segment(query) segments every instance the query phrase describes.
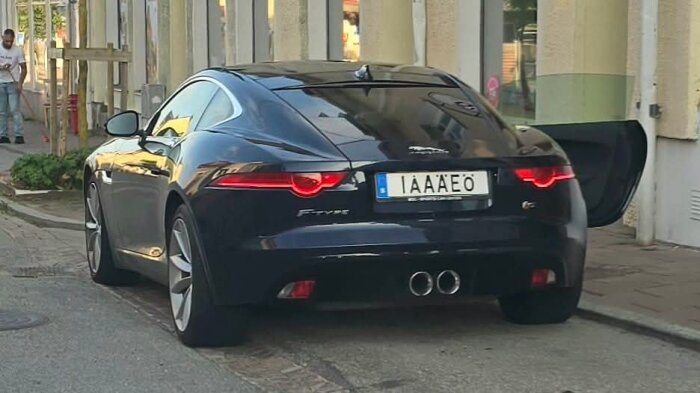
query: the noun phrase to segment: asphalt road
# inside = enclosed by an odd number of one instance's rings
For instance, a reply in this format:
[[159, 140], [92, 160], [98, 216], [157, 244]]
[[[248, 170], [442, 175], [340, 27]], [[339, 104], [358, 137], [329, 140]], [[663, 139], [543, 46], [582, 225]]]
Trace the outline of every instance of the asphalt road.
[[241, 347], [199, 350], [183, 348], [172, 334], [167, 313], [167, 291], [147, 281], [131, 288], [106, 288], [90, 283], [82, 249], [82, 234], [68, 231], [40, 229], [11, 217], [0, 215], [0, 310], [10, 309], [40, 313], [50, 318], [47, 324], [24, 330], [0, 332], [0, 392], [236, 392], [240, 391], [313, 392], [620, 392], [700, 392], [700, 353], [577, 317], [563, 325], [531, 327], [516, 326], [503, 321], [495, 305], [486, 303], [437, 309], [315, 312], [283, 311], [262, 311], [253, 327], [249, 341]]

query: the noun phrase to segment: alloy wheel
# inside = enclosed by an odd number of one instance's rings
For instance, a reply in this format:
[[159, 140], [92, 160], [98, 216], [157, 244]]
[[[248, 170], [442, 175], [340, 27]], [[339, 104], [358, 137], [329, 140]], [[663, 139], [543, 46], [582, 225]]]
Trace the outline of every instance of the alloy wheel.
[[192, 250], [188, 230], [185, 222], [179, 217], [173, 224], [170, 239], [168, 260], [169, 258], [169, 284], [172, 313], [174, 320], [178, 330], [183, 331], [187, 328], [191, 314], [192, 300]]
[[86, 200], [87, 213], [85, 222], [86, 238], [87, 252], [89, 267], [93, 274], [97, 273], [100, 266], [102, 247], [102, 235], [101, 208], [96, 184], [94, 182], [89, 184]]

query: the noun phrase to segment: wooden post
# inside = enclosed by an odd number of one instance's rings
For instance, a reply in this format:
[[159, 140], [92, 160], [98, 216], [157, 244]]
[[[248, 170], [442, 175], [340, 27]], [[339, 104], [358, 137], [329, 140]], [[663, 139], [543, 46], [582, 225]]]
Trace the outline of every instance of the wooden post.
[[[112, 60], [108, 60], [107, 63], [107, 114], [110, 118], [114, 113], [114, 63]], [[114, 46], [111, 42], [106, 45], [110, 53], [113, 54], [114, 50]]]
[[[62, 117], [62, 126], [60, 131], [58, 147], [59, 156], [63, 156], [66, 151], [66, 141], [70, 119], [70, 115], [68, 110], [68, 106], [70, 93], [70, 78], [72, 61], [68, 60], [64, 60], [63, 67], [63, 78]], [[67, 41], [64, 46], [70, 46]]]
[[[122, 112], [127, 110], [128, 104], [129, 91], [128, 66], [129, 62], [119, 62], [120, 72], [120, 85], [121, 89], [120, 104], [120, 109]], [[128, 52], [128, 45], [123, 45], [121, 50], [124, 52]]]
[[[49, 108], [50, 114], [49, 126], [50, 144], [50, 152], [53, 154], [59, 154], [57, 143], [57, 124], [58, 126], [57, 112], [57, 61], [54, 57], [50, 59], [49, 69], [50, 87], [49, 85], [50, 104]], [[56, 48], [56, 42], [52, 40], [49, 47]]]
[[[87, 90], [88, 62], [82, 59], [79, 63], [78, 88], [78, 102], [79, 132], [80, 148], [88, 147], [89, 140], [87, 120], [87, 104], [86, 100]], [[88, 22], [87, 1], [81, 1], [78, 3], [79, 11], [79, 48], [87, 48], [87, 30]]]

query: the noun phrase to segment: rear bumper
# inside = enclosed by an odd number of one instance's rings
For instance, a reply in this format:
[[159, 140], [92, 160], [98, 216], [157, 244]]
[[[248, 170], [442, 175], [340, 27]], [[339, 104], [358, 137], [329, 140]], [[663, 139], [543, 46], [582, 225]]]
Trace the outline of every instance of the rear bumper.
[[[532, 269], [545, 268], [555, 271], [558, 286], [573, 286], [580, 282], [585, 257], [586, 227], [577, 223], [561, 224], [547, 224], [515, 218], [483, 219], [476, 220], [447, 220], [405, 223], [399, 222], [312, 226], [240, 242], [206, 239], [208, 277], [218, 304], [266, 304], [276, 302], [279, 290], [290, 281], [315, 280], [317, 284], [311, 302], [387, 302], [396, 304], [447, 301], [470, 296], [510, 294], [528, 290]], [[434, 293], [423, 298], [414, 297], [408, 289], [408, 279], [415, 271], [425, 271], [434, 276], [446, 269], [455, 270], [461, 277], [460, 291], [451, 296]]]

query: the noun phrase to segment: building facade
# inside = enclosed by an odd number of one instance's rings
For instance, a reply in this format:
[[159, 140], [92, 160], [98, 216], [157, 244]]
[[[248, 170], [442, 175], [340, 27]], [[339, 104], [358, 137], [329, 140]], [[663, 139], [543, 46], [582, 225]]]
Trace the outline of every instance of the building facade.
[[[0, 0], [0, 23], [18, 29], [18, 42], [23, 45], [30, 65], [28, 88], [38, 106], [46, 93], [46, 48], [52, 38], [60, 46], [77, 41], [77, 1], [87, 1], [89, 10], [88, 46], [103, 47], [109, 43], [130, 49], [128, 109], [143, 110], [142, 100], [149, 85], [162, 85], [170, 93], [185, 77], [202, 68], [251, 62], [302, 59], [354, 60], [426, 65], [447, 70], [479, 90], [515, 124], [544, 124], [634, 119], [639, 118], [642, 0], [108, 0]], [[655, 234], [657, 239], [700, 247], [700, 178], [694, 174], [700, 165], [700, 147], [697, 140], [700, 132], [700, 1], [688, 0], [659, 1], [657, 78], [658, 101], [664, 111], [657, 123], [657, 157], [653, 179], [657, 191], [653, 211]], [[107, 86], [105, 64], [90, 64], [88, 101], [95, 119], [104, 104]], [[632, 226], [637, 212], [633, 205], [625, 219]]]

